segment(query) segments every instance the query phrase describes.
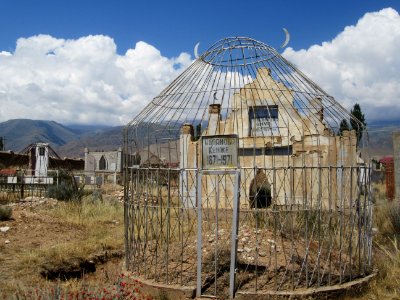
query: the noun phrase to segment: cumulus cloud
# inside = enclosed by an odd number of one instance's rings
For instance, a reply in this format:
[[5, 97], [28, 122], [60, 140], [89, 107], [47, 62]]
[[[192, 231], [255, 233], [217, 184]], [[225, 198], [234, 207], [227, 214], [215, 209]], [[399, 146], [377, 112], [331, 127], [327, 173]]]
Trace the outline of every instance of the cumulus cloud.
[[[118, 54], [113, 39], [104, 35], [88, 36], [73, 40], [58, 39], [48, 35], [39, 35], [18, 39], [14, 52], [0, 51], [0, 122], [15, 118], [24, 118], [53, 120], [66, 124], [74, 123], [87, 124], [104, 124], [115, 125], [126, 124], [191, 63], [191, 56], [182, 52], [178, 57], [170, 58], [163, 56], [158, 49], [144, 42], [139, 42], [123, 55]], [[288, 47], [283, 55], [349, 110], [355, 102], [360, 103], [368, 121], [375, 119], [398, 119], [400, 112], [400, 18], [398, 12], [390, 7], [377, 12], [366, 13], [355, 25], [347, 27], [331, 41], [327, 41], [298, 51]]]
[[83, 37], [75, 40], [58, 39], [48, 35], [39, 35], [26, 38], [19, 38], [14, 53], [0, 51], [0, 118], [0, 122], [16, 118], [23, 118], [53, 120], [66, 124], [72, 123], [121, 125], [127, 123], [131, 119], [169, 83], [185, 69], [191, 62], [190, 54], [182, 53], [177, 57], [171, 58], [165, 57], [154, 47], [144, 42], [138, 42], [133, 49], [129, 49], [124, 55], [117, 54], [115, 42], [109, 37], [101, 35]]
[[356, 102], [360, 104], [368, 120], [381, 119], [398, 119], [400, 114], [400, 17], [398, 12], [391, 8], [386, 8], [376, 12], [367, 13], [353, 26], [348, 26], [331, 41], [325, 42], [320, 45], [314, 45], [307, 49], [296, 51], [288, 47], [283, 54], [285, 58], [292, 62], [315, 82], [349, 110]]

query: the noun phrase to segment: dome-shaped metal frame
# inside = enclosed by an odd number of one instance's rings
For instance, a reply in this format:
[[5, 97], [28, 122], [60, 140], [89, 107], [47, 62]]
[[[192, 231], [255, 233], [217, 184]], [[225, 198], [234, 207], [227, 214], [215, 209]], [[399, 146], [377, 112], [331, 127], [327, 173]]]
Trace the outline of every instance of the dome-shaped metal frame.
[[[236, 292], [249, 290], [266, 293], [337, 285], [368, 274], [371, 269], [371, 211], [368, 158], [366, 150], [367, 138], [365, 126], [344, 109], [341, 105], [270, 46], [246, 37], [223, 38], [212, 46], [145, 107], [125, 128], [125, 199], [127, 268], [153, 280], [181, 285], [197, 286], [197, 295], [210, 294], [217, 296], [228, 294], [227, 285], [232, 298]], [[341, 127], [343, 120], [352, 121], [353, 130]], [[230, 269], [229, 284], [222, 274]]]

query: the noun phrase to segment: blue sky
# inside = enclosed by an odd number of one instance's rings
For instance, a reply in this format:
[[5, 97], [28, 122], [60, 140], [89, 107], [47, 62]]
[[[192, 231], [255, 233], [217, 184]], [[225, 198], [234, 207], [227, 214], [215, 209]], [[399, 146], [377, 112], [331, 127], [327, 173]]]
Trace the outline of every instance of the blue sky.
[[284, 40], [283, 26], [289, 30], [291, 38], [288, 48], [282, 53], [347, 108], [359, 101], [370, 119], [399, 119], [400, 111], [400, 20], [400, 1], [371, 0], [321, 1], [132, 1], [121, 0], [107, 1], [98, 0], [40, 1], [0, 1], [0, 122], [15, 118], [50, 119], [63, 123], [98, 124], [120, 125], [128, 121], [181, 72], [192, 62], [195, 43], [200, 42], [199, 53], [203, 52], [219, 39], [229, 36], [248, 36], [278, 48]]
[[219, 39], [229, 36], [248, 36], [264, 42], [276, 48], [284, 41], [282, 27], [287, 28], [291, 35], [290, 46], [296, 49], [307, 48], [312, 45], [333, 39], [346, 26], [353, 24], [367, 12], [376, 11], [386, 7], [391, 7], [399, 11], [400, 1], [370, 0], [300, 1], [291, 0], [275, 1], [218, 1], [214, 0], [190, 1], [182, 1], [74, 0], [63, 1], [51, 0], [26, 1], [16, 0], [0, 1], [0, 50], [12, 51], [15, 47], [16, 40], [21, 37], [27, 37], [39, 34], [48, 34], [57, 38], [74, 39], [89, 35], [101, 34], [111, 36], [117, 45], [118, 53], [123, 54], [138, 41], [144, 41], [156, 47], [167, 57], [175, 56], [182, 52], [192, 52], [197, 41], [201, 43], [200, 52]]

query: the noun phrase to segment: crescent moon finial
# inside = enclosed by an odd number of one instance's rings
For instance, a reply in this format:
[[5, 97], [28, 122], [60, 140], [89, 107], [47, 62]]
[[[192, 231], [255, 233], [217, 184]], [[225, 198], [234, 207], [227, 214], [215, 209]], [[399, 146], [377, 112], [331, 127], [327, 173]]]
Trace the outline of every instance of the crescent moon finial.
[[283, 44], [282, 44], [280, 48], [282, 48], [282, 49], [286, 47], [288, 44], [290, 40], [290, 35], [287, 29], [285, 28], [283, 28], [283, 30], [285, 34], [285, 40]]
[[199, 42], [195, 45], [194, 50], [194, 55], [197, 60], [199, 58], [198, 49], [198, 48], [200, 44]]

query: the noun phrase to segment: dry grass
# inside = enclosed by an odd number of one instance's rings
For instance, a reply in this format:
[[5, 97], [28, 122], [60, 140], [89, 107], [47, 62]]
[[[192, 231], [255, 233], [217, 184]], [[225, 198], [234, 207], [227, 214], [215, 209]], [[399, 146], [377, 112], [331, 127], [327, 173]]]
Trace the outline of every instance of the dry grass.
[[[38, 294], [42, 299], [60, 299], [54, 296], [56, 292], [62, 294], [66, 299], [69, 294], [83, 291], [96, 293], [100, 298], [104, 296], [104, 288], [111, 291], [121, 283], [122, 261], [113, 264], [106, 268], [97, 269], [96, 275], [86, 275], [81, 279], [71, 279], [67, 281], [47, 281], [39, 276], [41, 265], [46, 262], [59, 263], [67, 259], [77, 257], [86, 257], [107, 250], [123, 250], [124, 236], [123, 213], [123, 204], [107, 197], [100, 200], [89, 195], [81, 203], [67, 202], [59, 202], [55, 205], [38, 207], [26, 213], [38, 214], [48, 220], [52, 220], [53, 224], [59, 224], [71, 230], [69, 236], [59, 228], [53, 230], [61, 230], [59, 239], [55, 240], [47, 239], [38, 247], [22, 247], [12, 253], [11, 262], [7, 261], [8, 266], [7, 281], [0, 282], [0, 297], [7, 299], [37, 299]], [[376, 205], [374, 213], [374, 226], [378, 231], [374, 238], [374, 263], [379, 272], [377, 277], [371, 281], [365, 292], [359, 295], [346, 296], [345, 299], [400, 299], [400, 229], [396, 222], [400, 213], [400, 204], [388, 202], [385, 196], [385, 185], [375, 185], [374, 190], [374, 200]], [[112, 193], [122, 188], [110, 185], [103, 188], [103, 192]], [[0, 265], [5, 263], [7, 258], [0, 254]], [[0, 253], [4, 250], [5, 245], [0, 245]], [[166, 190], [161, 189], [160, 193], [165, 194]], [[85, 299], [81, 295], [80, 297], [71, 299]], [[32, 292], [32, 297], [25, 296]], [[48, 230], [52, 230], [52, 224]]]
[[103, 194], [110, 194], [117, 191], [123, 191], [123, 187], [119, 185], [111, 184], [103, 184], [101, 188]]
[[399, 221], [400, 213], [400, 205], [398, 201], [391, 202], [386, 199], [384, 184], [373, 185], [375, 206], [374, 225], [377, 231], [374, 237], [373, 253], [374, 257], [374, 264], [378, 271], [377, 277], [371, 281], [365, 292], [358, 296], [349, 297], [348, 299], [400, 299], [400, 247], [399, 243], [400, 233]]
[[53, 209], [43, 212], [52, 218], [55, 218], [72, 225], [75, 225], [83, 231], [76, 240], [60, 243], [49, 248], [40, 249], [29, 254], [29, 259], [36, 255], [40, 261], [49, 261], [62, 260], [69, 257], [86, 257], [91, 254], [101, 251], [123, 249], [124, 245], [123, 216], [123, 208], [121, 204], [116, 202], [106, 202], [98, 204], [84, 200], [82, 203], [68, 202], [61, 202]]
[[5, 191], [0, 191], [0, 204], [8, 204], [18, 199], [20, 195], [21, 194], [17, 192]]
[[42, 299], [56, 300], [65, 299], [77, 300], [92, 299], [98, 299], [111, 300], [115, 299], [134, 300], [152, 300], [153, 298], [143, 290], [143, 286], [139, 281], [120, 272], [113, 272], [111, 273], [103, 274], [102, 278], [96, 282], [92, 282], [84, 280], [70, 280], [66, 283], [59, 282], [43, 285], [39, 287], [27, 289], [19, 289], [13, 294], [0, 293], [5, 299], [27, 299], [31, 300]]
[[[22, 295], [32, 291], [32, 287], [38, 288], [42, 294], [51, 289], [74, 291], [91, 288], [105, 287], [114, 283], [123, 270], [122, 259], [115, 263], [115, 269], [112, 274], [100, 278], [100, 282], [91, 282], [88, 278], [81, 280], [72, 280], [56, 282], [47, 281], [40, 276], [41, 267], [44, 263], [57, 265], [74, 258], [80, 258], [85, 259], [97, 254], [115, 250], [124, 251], [124, 238], [123, 205], [117, 201], [92, 201], [89, 196], [80, 203], [59, 201], [56, 205], [41, 206], [24, 210], [11, 225], [10, 233], [15, 232], [15, 236], [10, 237], [12, 250], [1, 244], [0, 249], [1, 256], [7, 264], [1, 271], [6, 279], [0, 281], [0, 296], [16, 294]], [[33, 233], [23, 229], [31, 225], [28, 220], [36, 220], [36, 229], [32, 229]], [[36, 238], [39, 234], [40, 238], [29, 240], [32, 236]], [[21, 247], [16, 247], [17, 241], [21, 243]], [[101, 277], [102, 274], [97, 274], [96, 278]], [[24, 233], [27, 241], [21, 241], [25, 238]], [[49, 231], [54, 231], [51, 235]]]

